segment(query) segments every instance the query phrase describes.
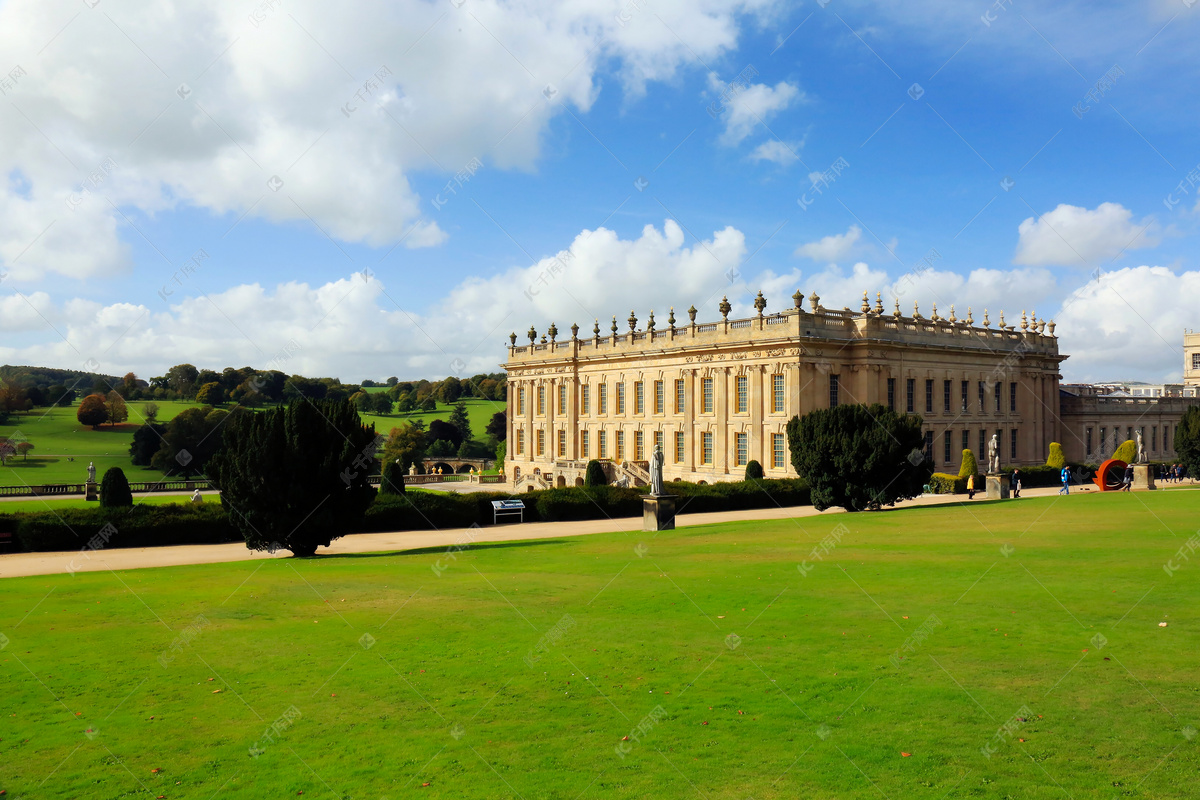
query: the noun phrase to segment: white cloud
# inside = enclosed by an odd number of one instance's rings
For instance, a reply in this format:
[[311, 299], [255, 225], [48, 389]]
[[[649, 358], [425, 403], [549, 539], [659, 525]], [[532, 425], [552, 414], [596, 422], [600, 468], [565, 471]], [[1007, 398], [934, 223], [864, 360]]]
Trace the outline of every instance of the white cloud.
[[1200, 271], [1175, 272], [1162, 266], [1137, 266], [1104, 273], [1099, 280], [1091, 280], [1070, 294], [1056, 318], [1061, 351], [1072, 355], [1063, 368], [1073, 380], [1105, 380], [1128, 379], [1155, 382], [1180, 379], [1183, 365], [1182, 330], [1197, 326], [1195, 298], [1200, 297]]
[[1133, 221], [1131, 211], [1116, 203], [1106, 202], [1091, 210], [1081, 207], [1062, 204], [1039, 218], [1028, 217], [1019, 225], [1019, 240], [1013, 263], [1030, 266], [1069, 265], [1095, 268], [1104, 266], [1123, 252], [1157, 245], [1158, 225], [1151, 216], [1139, 223]]
[[760, 144], [750, 155], [750, 159], [754, 161], [768, 161], [776, 163], [782, 166], [786, 166], [797, 161], [799, 157], [796, 152], [803, 144], [796, 142], [786, 143], [777, 139], [771, 139]]
[[125, 218], [185, 206], [232, 216], [317, 225], [335, 239], [387, 247], [404, 237], [407, 247], [431, 246], [445, 239], [430, 202], [409, 183], [416, 170], [449, 177], [477, 159], [485, 170], [534, 168], [547, 124], [569, 104], [586, 112], [599, 94], [598, 70], [614, 68], [629, 94], [737, 46], [741, 17], [781, 13], [770, 0], [664, 0], [618, 20], [627, 3], [538, 4], [476, 0], [463, 7], [420, 0], [371, 1], [343, 6], [308, 2], [238, 5], [182, 0], [147, 12], [115, 6], [57, 5], [15, 0], [0, 7], [0, 50], [23, 73], [5, 96], [8, 113], [0, 114], [0, 174], [11, 178], [0, 183], [0, 259], [15, 280], [29, 282], [52, 273], [77, 278], [117, 274], [130, 269], [130, 256], [120, 238], [139, 238]]
[[777, 113], [789, 107], [793, 101], [803, 101], [804, 93], [794, 84], [782, 80], [773, 87], [765, 84], [727, 85], [711, 72], [709, 78], [709, 89], [721, 96], [710, 108], [721, 109], [725, 122], [725, 128], [718, 140], [725, 146], [737, 146], [761, 123], [766, 123]]
[[63, 332], [33, 346], [0, 345], [0, 362], [77, 366], [90, 357], [99, 359], [99, 371], [118, 374], [131, 370], [147, 378], [182, 360], [210, 368], [247, 365], [265, 367], [293, 341], [299, 348], [278, 369], [292, 373], [334, 375], [351, 380], [395, 374], [413, 377], [497, 371], [510, 330], [521, 338], [532, 323], [541, 335], [556, 321], [560, 339], [570, 339], [570, 324], [580, 323], [580, 335], [590, 337], [594, 318], [607, 336], [614, 312], [623, 331], [630, 303], [635, 306], [642, 328], [652, 308], [659, 328], [665, 327], [671, 305], [680, 309], [676, 318], [685, 321], [687, 303], [702, 305], [728, 284], [727, 272], [735, 275], [747, 253], [743, 233], [728, 227], [689, 248], [680, 225], [668, 219], [660, 230], [647, 225], [638, 239], [626, 240], [606, 228], [581, 232], [567, 248], [530, 266], [514, 267], [488, 279], [468, 278], [428, 309], [401, 308], [402, 288], [358, 274], [316, 287], [290, 281], [270, 288], [254, 283], [156, 308], [122, 303], [104, 306], [89, 300], [70, 300], [57, 310], [40, 294], [30, 298], [48, 317], [41, 321], [18, 296], [0, 296], [0, 318], [7, 324], [19, 319], [20, 329], [52, 333], [51, 324]]
[[836, 262], [845, 258], [854, 248], [861, 237], [861, 229], [856, 225], [851, 225], [845, 233], [826, 236], [816, 241], [801, 245], [795, 250], [794, 255], [805, 257], [820, 262]]
[[45, 316], [55, 314], [49, 295], [43, 292], [35, 292], [24, 296], [16, 294], [0, 297], [0, 330], [11, 331], [37, 330], [45, 327]]

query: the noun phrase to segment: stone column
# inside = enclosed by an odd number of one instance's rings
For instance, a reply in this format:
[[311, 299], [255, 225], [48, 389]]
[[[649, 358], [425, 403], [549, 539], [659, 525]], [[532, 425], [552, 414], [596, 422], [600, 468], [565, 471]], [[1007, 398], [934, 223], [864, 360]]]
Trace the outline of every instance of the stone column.
[[764, 389], [764, 374], [767, 366], [759, 364], [754, 366], [748, 382], [751, 423], [749, 431], [750, 439], [748, 443], [747, 454], [748, 460], [758, 460], [765, 468], [769, 468], [769, 459], [765, 457], [766, 449], [765, 441], [769, 435], [764, 429], [764, 417], [767, 399]]
[[716, 377], [715, 386], [715, 414], [713, 471], [717, 473], [729, 473], [731, 458], [729, 448], [729, 432], [731, 425], [729, 367], [724, 366], [719, 368], [719, 373]]

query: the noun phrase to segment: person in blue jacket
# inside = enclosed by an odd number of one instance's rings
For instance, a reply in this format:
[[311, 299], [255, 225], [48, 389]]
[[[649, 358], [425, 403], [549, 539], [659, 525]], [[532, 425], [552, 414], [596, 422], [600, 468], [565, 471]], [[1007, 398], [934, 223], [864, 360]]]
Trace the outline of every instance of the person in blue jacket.
[[1069, 494], [1070, 472], [1068, 467], [1064, 466], [1061, 472], [1062, 487], [1060, 490], [1059, 494]]

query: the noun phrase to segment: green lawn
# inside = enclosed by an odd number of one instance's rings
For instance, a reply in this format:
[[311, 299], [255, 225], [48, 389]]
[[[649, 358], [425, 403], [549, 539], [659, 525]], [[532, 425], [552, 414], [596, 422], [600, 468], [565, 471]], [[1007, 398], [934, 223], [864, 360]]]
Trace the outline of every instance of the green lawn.
[[[96, 430], [78, 423], [76, 416], [78, 407], [38, 409], [0, 425], [0, 436], [10, 437], [18, 433], [36, 446], [27, 459], [16, 457], [0, 468], [0, 486], [16, 486], [58, 483], [83, 483], [89, 461], [95, 463], [99, 477], [110, 467], [121, 467], [131, 481], [154, 480], [163, 477], [161, 472], [132, 465], [128, 452], [134, 431], [144, 422], [144, 401], [129, 402], [129, 421], [115, 426], [104, 425]], [[393, 428], [412, 420], [421, 419], [428, 423], [435, 419], [448, 419], [453, 407], [440, 403], [436, 411], [383, 416], [362, 415], [364, 422], [375, 423], [377, 431], [385, 435]], [[504, 402], [471, 399], [466, 401], [469, 418], [475, 438], [485, 439], [484, 429], [494, 413], [505, 410]], [[158, 420], [165, 423], [185, 409], [197, 404], [176, 401], [160, 401]]]
[[[18, 456], [0, 468], [0, 485], [13, 486], [54, 483], [80, 483], [86, 480], [88, 462], [95, 462], [98, 478], [111, 466], [122, 467], [131, 481], [158, 479], [161, 473], [132, 465], [128, 452], [133, 433], [144, 421], [144, 401], [128, 402], [129, 421], [114, 426], [104, 425], [96, 430], [77, 422], [78, 405], [67, 408], [38, 408], [0, 425], [0, 436], [11, 437], [18, 433], [36, 446], [26, 461]], [[158, 420], [165, 422], [195, 403], [160, 401]]]
[[[385, 416], [370, 414], [361, 414], [362, 419], [367, 423], [375, 423], [377, 431], [386, 434], [393, 428], [410, 421], [423, 420], [427, 426], [434, 419], [448, 420], [453, 409], [452, 405], [438, 403], [436, 411], [402, 414], [396, 413]], [[494, 414], [506, 410], [506, 404], [502, 401], [483, 400], [473, 398], [464, 400], [474, 438], [481, 440], [486, 438], [484, 430]]]
[[[1195, 531], [1200, 491], [1125, 495], [1088, 495], [690, 528], [664, 534], [617, 534], [478, 547], [450, 554], [445, 549], [4, 580], [0, 599], [5, 725], [0, 736], [0, 787], [11, 796], [103, 798], [140, 794], [173, 798], [249, 797], [724, 798], [1191, 798], [1199, 765], [1200, 694], [1196, 665], [1200, 562], [1176, 560], [1181, 569], [1169, 577], [1162, 567]], [[813, 546], [834, 532], [841, 541], [820, 559]]]

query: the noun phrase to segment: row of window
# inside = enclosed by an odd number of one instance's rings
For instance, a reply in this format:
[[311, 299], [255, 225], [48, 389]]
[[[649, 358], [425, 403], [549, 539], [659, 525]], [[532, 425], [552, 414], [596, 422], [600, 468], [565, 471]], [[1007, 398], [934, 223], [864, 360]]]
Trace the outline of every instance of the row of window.
[[[770, 409], [772, 413], [783, 413], [785, 409], [785, 375], [775, 373], [771, 378]], [[747, 376], [734, 376], [734, 413], [749, 413], [749, 380]], [[715, 413], [714, 378], [705, 377], [701, 379], [701, 413]], [[666, 385], [664, 380], [654, 380], [652, 388], [653, 414], [666, 414]], [[674, 380], [674, 414], [684, 414], [687, 408], [685, 382], [682, 378]], [[643, 416], [646, 412], [645, 381], [636, 381], [633, 385], [634, 414]], [[609, 406], [609, 383], [598, 383], [596, 396], [597, 414], [607, 414]], [[618, 381], [615, 385], [615, 414], [622, 415], [626, 414], [626, 384]], [[580, 414], [591, 415], [592, 384], [582, 384], [580, 388]], [[546, 385], [536, 386], [535, 413], [544, 417], [546, 406]], [[568, 412], [568, 387], [560, 384], [557, 388], [558, 413], [565, 416]], [[525, 387], [517, 387], [516, 412], [519, 417], [525, 414]]]
[[[770, 391], [770, 413], [783, 413], [785, 409], [785, 382], [783, 374], [772, 374]], [[734, 376], [734, 413], [745, 414], [749, 409], [748, 376]], [[712, 414], [715, 407], [714, 378], [704, 376], [701, 380], [701, 413]], [[654, 380], [652, 390], [653, 414], [666, 414], [666, 388], [664, 380]], [[677, 378], [674, 382], [674, 414], [684, 414], [686, 409], [685, 381]], [[646, 414], [645, 381], [635, 381], [634, 386], [634, 415]], [[917, 380], [909, 377], [906, 381], [906, 413], [917, 413]], [[933, 414], [935, 407], [935, 380], [926, 378], [924, 389], [924, 413]], [[942, 380], [942, 412], [953, 413], [953, 380]], [[608, 383], [599, 383], [597, 387], [597, 414], [608, 414], [609, 403]], [[592, 384], [582, 384], [580, 388], [580, 414], [591, 415]], [[626, 384], [618, 381], [615, 385], [615, 414], [626, 414]], [[829, 406], [838, 406], [840, 399], [840, 375], [834, 374], [829, 376]], [[1000, 414], [1003, 409], [1003, 382], [995, 382], [992, 387], [993, 411]], [[960, 381], [960, 412], [970, 412], [970, 381]], [[568, 414], [568, 387], [560, 384], [557, 388], [558, 415]], [[977, 381], [978, 413], [987, 413], [987, 384], [983, 381]], [[546, 406], [546, 385], [537, 385], [535, 413], [544, 417]], [[887, 378], [887, 404], [889, 409], [896, 410], [896, 378]], [[1008, 387], [1008, 412], [1017, 413], [1017, 382], [1009, 382]], [[525, 415], [525, 387], [517, 387], [516, 412], [519, 417]]]
[[[972, 435], [970, 430], [965, 429], [960, 432], [960, 449], [955, 453], [955, 436], [953, 430], [947, 429], [942, 433], [943, 447], [943, 463], [948, 465], [957, 464], [961, 456], [961, 451], [971, 449]], [[974, 451], [980, 460], [986, 459], [988, 451], [989, 433], [986, 429], [978, 429], [978, 449]], [[1018, 458], [1018, 428], [1010, 428], [1008, 438], [1009, 460], [1015, 462]], [[925, 446], [926, 456], [930, 463], [934, 463], [934, 432], [927, 430], [925, 434]], [[1005, 443], [1004, 430], [995, 429], [997, 441], [1002, 453]]]
[[[596, 431], [596, 450], [593, 457], [591, 431], [580, 431], [580, 458], [612, 458], [617, 461], [624, 461], [627, 455], [625, 449], [626, 444], [625, 431], [619, 430], [613, 432], [613, 451], [610, 455], [608, 432], [604, 430]], [[737, 431], [734, 435], [732, 453], [734, 466], [746, 466], [749, 458], [749, 434]], [[785, 467], [786, 450], [784, 433], [771, 433], [770, 466], [780, 470]], [[712, 465], [714, 457], [714, 433], [705, 431], [700, 434], [700, 465]], [[686, 463], [686, 440], [684, 431], [674, 432], [672, 454], [674, 464]], [[643, 461], [647, 458], [645, 431], [633, 431], [633, 446], [632, 461]], [[535, 432], [534, 455], [540, 458], [546, 454], [546, 430], [540, 429]], [[557, 456], [561, 458], [567, 457], [567, 431], [556, 431]], [[519, 428], [515, 433], [515, 456], [522, 456], [525, 452], [525, 431]], [[652, 447], [664, 447], [663, 431], [652, 431]]]
[[[909, 377], [906, 381], [905, 409], [907, 413], [916, 413], [917, 388], [915, 379]], [[935, 403], [935, 380], [926, 378], [924, 389], [924, 411], [928, 414], [934, 413]], [[953, 381], [947, 379], [942, 381], [942, 412], [953, 413]], [[959, 398], [960, 402], [959, 412], [970, 412], [970, 381], [964, 380], [960, 382]], [[995, 382], [992, 388], [994, 413], [1001, 413], [1003, 408], [1003, 382]], [[987, 413], [987, 382], [977, 381], [978, 413]], [[887, 378], [887, 405], [890, 410], [896, 410], [896, 378]], [[1017, 413], [1017, 382], [1009, 382], [1008, 387], [1008, 410], [1012, 413]], [[834, 401], [837, 376], [831, 376], [831, 405], [836, 405]]]
[[[1123, 441], [1134, 440], [1134, 426], [1125, 426], [1125, 438], [1121, 439], [1120, 426], [1112, 427], [1111, 446], [1108, 437], [1108, 427], [1099, 427], [1099, 455], [1113, 452]], [[1149, 438], [1147, 438], [1147, 427], [1141, 425], [1138, 429], [1142, 436], [1144, 447], [1148, 445], [1147, 452], [1159, 452], [1159, 430], [1157, 425], [1149, 426]], [[1162, 425], [1162, 452], [1171, 451], [1173, 445], [1170, 435], [1170, 425]], [[1087, 455], [1092, 456], [1094, 452], [1093, 441], [1093, 427], [1087, 427], [1085, 431], [1085, 446]]]

